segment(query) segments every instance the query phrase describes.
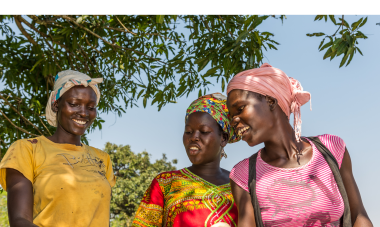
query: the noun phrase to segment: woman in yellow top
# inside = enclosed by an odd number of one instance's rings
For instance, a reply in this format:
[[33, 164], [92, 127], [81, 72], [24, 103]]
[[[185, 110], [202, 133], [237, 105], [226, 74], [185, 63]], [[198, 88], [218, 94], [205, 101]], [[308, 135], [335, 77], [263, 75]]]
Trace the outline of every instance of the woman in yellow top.
[[100, 94], [97, 84], [102, 82], [102, 78], [92, 79], [88, 76], [79, 72], [68, 70], [58, 73], [55, 79], [54, 90], [51, 94], [46, 109], [46, 116], [49, 123], [57, 128], [56, 132], [50, 137], [42, 136], [30, 139], [21, 139], [11, 145], [0, 164], [0, 184], [8, 193], [8, 207], [9, 219], [11, 227], [33, 227], [37, 226], [44, 227], [100, 227], [109, 226], [109, 217], [111, 193], [111, 187], [115, 185], [115, 180], [109, 155], [101, 150], [80, 143], [81, 137], [96, 118], [96, 107], [100, 98]]

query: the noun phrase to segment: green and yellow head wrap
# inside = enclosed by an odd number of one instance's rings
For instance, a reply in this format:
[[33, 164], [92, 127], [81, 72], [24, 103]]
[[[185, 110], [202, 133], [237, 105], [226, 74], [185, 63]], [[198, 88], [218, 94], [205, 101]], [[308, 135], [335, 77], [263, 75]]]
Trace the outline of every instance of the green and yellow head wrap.
[[219, 93], [214, 93], [212, 94], [206, 95], [198, 98], [197, 100], [193, 101], [186, 111], [186, 115], [185, 120], [186, 121], [191, 113], [198, 112], [202, 112], [209, 113], [216, 121], [221, 127], [224, 132], [228, 134], [229, 138], [228, 143], [233, 143], [238, 141], [242, 138], [236, 135], [233, 128], [231, 127], [229, 119], [229, 112], [227, 108], [226, 101], [226, 97]]

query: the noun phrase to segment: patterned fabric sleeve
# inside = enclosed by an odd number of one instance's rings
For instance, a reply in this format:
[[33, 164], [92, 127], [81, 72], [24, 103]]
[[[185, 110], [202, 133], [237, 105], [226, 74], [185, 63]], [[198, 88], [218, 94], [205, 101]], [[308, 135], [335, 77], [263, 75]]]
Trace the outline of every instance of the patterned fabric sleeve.
[[155, 177], [150, 186], [145, 193], [143, 198], [137, 211], [133, 222], [132, 227], [162, 227], [163, 223], [163, 218], [164, 196], [158, 182]]
[[241, 161], [233, 167], [233, 168], [230, 173], [230, 179], [234, 181], [240, 187], [248, 192], [249, 192], [248, 182], [249, 174], [249, 158], [248, 158]]
[[342, 163], [345, 151], [346, 145], [344, 141], [340, 137], [333, 135], [328, 134], [318, 136], [318, 137], [321, 141], [330, 151], [333, 154], [337, 161], [339, 165], [339, 169], [340, 168]]

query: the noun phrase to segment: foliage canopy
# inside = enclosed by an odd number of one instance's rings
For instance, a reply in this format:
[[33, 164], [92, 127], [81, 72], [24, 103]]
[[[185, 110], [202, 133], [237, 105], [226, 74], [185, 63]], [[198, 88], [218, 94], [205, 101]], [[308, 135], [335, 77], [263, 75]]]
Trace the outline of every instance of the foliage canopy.
[[[194, 91], [201, 95], [206, 93], [212, 77], [221, 81], [223, 92], [227, 83], [233, 76], [241, 71], [257, 67], [262, 63], [264, 49], [277, 49], [279, 44], [273, 39], [274, 35], [267, 31], [261, 31], [257, 28], [263, 21], [272, 18], [279, 18], [283, 20], [285, 16], [253, 15], [152, 15], [148, 16], [130, 15], [26, 15], [0, 15], [0, 31], [3, 38], [0, 41], [0, 78], [7, 86], [0, 93], [0, 135], [1, 153], [5, 152], [7, 147], [17, 139], [40, 135], [49, 136], [55, 129], [49, 126], [43, 116], [48, 98], [53, 86], [53, 79], [57, 72], [68, 69], [80, 71], [92, 77], [103, 77], [105, 82], [99, 85], [103, 95], [97, 110], [102, 113], [115, 112], [120, 116], [126, 109], [137, 105], [137, 101], [141, 99], [144, 107], [149, 103], [157, 106], [159, 110], [168, 103], [175, 103], [177, 98]], [[325, 58], [343, 55], [341, 66], [348, 60], [347, 66], [357, 51], [361, 53], [360, 49], [356, 46], [358, 39], [367, 37], [357, 30], [367, 22], [362, 18], [350, 26], [344, 19], [337, 23], [334, 16], [317, 15], [316, 20], [329, 18], [341, 31], [330, 36], [325, 36], [319, 48], [326, 51]], [[103, 119], [97, 118], [91, 129], [102, 128]], [[324, 32], [309, 34], [309, 36], [324, 36]], [[15, 25], [16, 31], [9, 25]], [[324, 45], [325, 39], [330, 41]]]
[[138, 207], [145, 192], [150, 185], [154, 177], [158, 174], [162, 172], [175, 170], [175, 167], [171, 164], [176, 164], [177, 160], [168, 161], [165, 155], [160, 159], [152, 163], [150, 162], [149, 155], [146, 151], [136, 154], [132, 152], [129, 145], [123, 146], [119, 146], [111, 143], [107, 143], [104, 151], [109, 154], [112, 162], [114, 171], [117, 178], [116, 185], [112, 188], [111, 211], [112, 226], [130, 226]]

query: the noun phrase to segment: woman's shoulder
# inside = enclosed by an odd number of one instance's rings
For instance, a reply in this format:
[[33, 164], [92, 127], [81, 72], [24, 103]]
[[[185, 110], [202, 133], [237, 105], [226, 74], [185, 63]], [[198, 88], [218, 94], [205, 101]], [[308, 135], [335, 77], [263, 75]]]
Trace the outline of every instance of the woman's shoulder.
[[171, 170], [173, 171], [168, 171], [162, 172], [156, 175], [155, 179], [157, 180], [160, 179], [168, 179], [172, 178], [176, 176], [181, 176], [183, 175], [181, 171], [179, 170]]
[[242, 188], [247, 191], [249, 191], [248, 185], [249, 171], [249, 158], [246, 158], [238, 163], [234, 166], [230, 173], [230, 179], [232, 180], [238, 185]]
[[111, 156], [106, 152], [102, 150], [88, 145], [83, 145], [86, 146], [90, 149], [94, 151], [98, 156], [103, 157], [107, 157], [107, 158]]
[[324, 135], [319, 135], [317, 136], [320, 140], [329, 150], [334, 156], [338, 162], [340, 168], [342, 162], [346, 147], [346, 145], [343, 139], [340, 137], [336, 135], [328, 134], [322, 134]]
[[38, 136], [40, 137], [36, 137], [30, 138], [20, 139], [16, 141], [11, 145], [9, 149], [13, 149], [17, 147], [20, 147], [32, 150], [34, 146], [38, 144], [43, 138], [43, 136]]

